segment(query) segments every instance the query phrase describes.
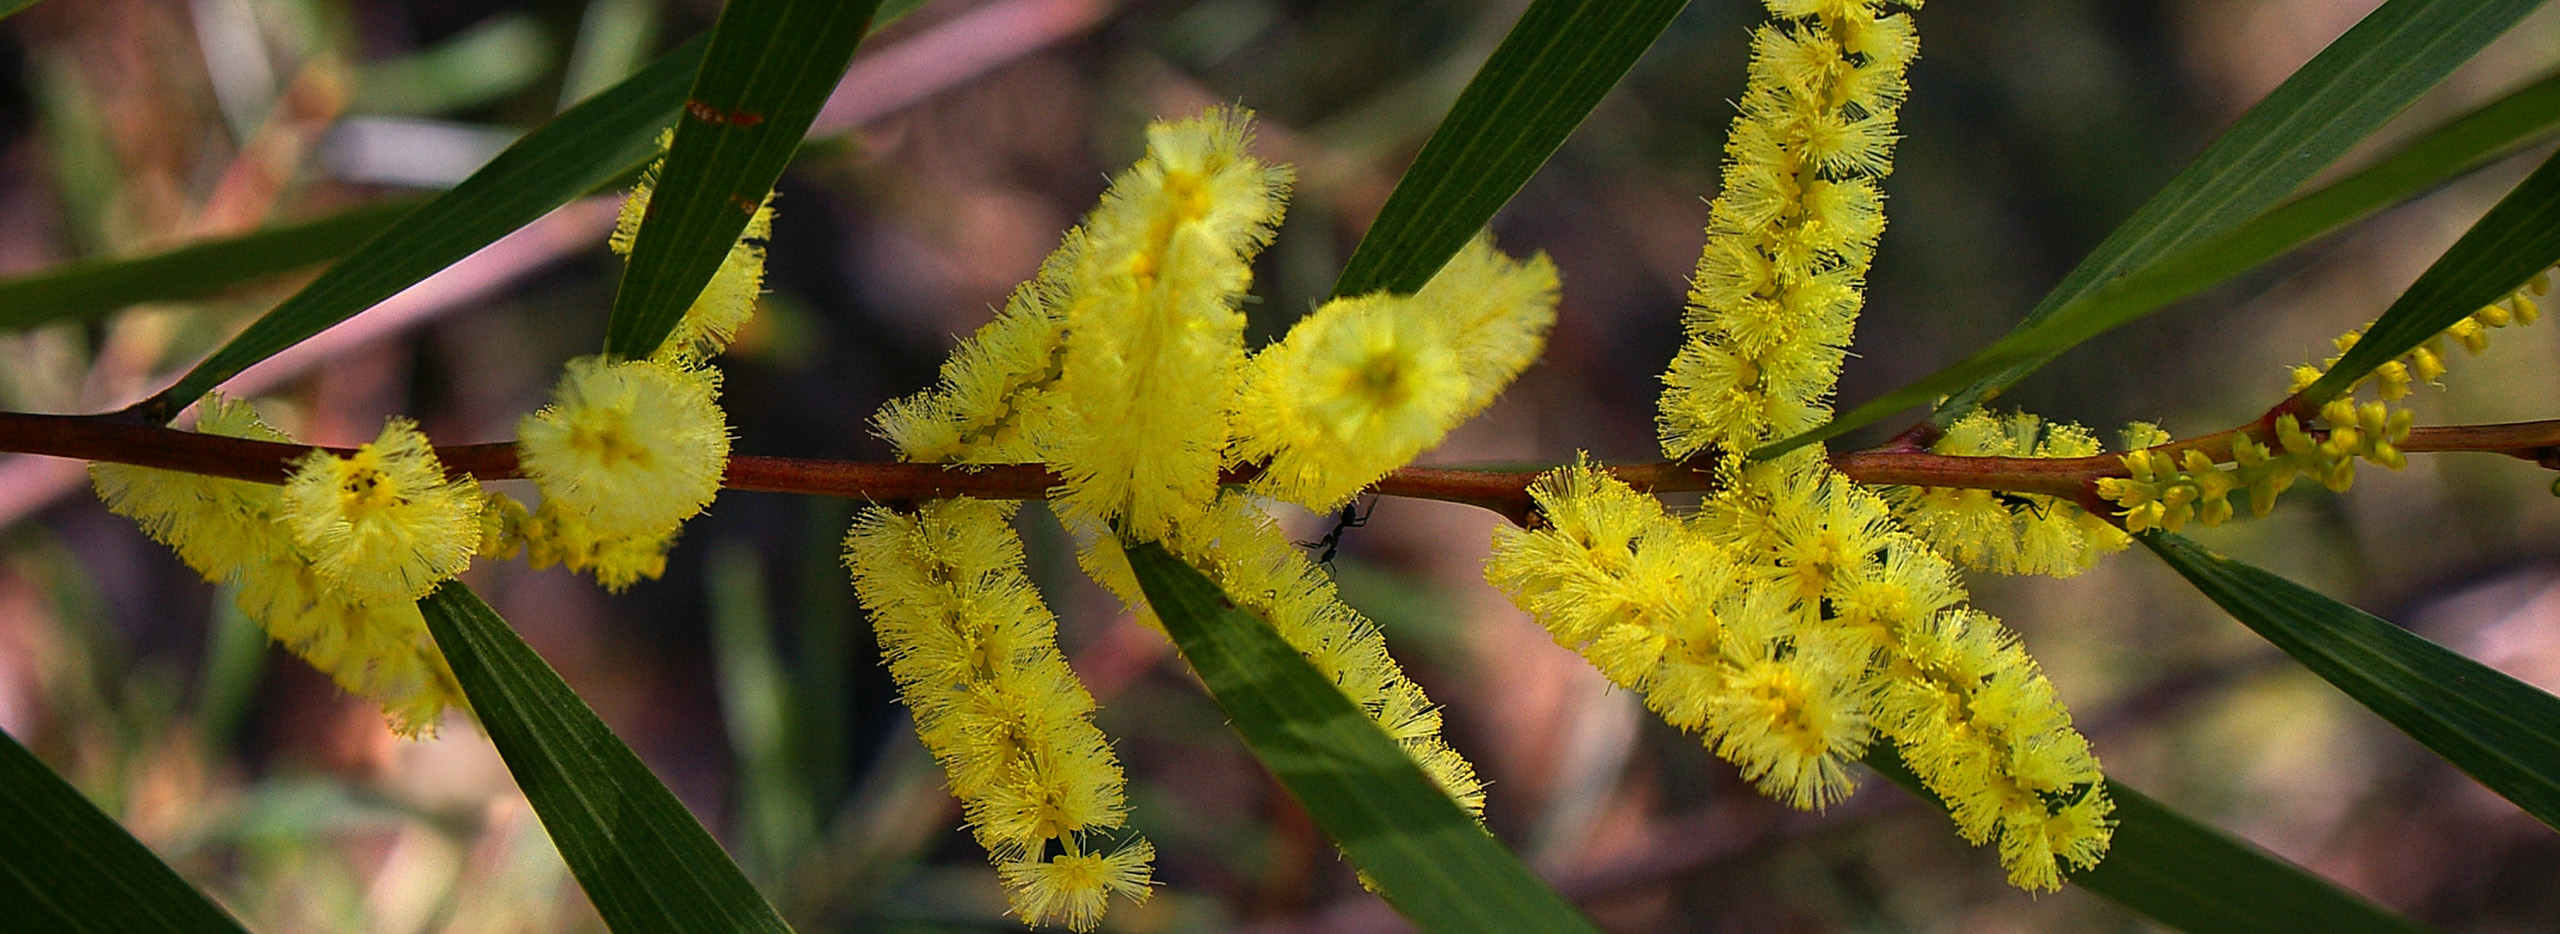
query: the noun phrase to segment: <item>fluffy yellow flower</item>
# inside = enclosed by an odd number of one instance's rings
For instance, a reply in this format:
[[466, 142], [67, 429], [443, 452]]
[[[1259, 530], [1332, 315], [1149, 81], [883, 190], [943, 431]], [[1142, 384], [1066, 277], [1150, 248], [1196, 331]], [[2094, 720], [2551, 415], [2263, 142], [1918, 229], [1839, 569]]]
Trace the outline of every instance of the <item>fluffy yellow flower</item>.
[[1017, 893], [1015, 912], [1026, 924], [1059, 923], [1078, 933], [1094, 930], [1105, 910], [1109, 895], [1118, 894], [1140, 905], [1149, 897], [1153, 846], [1142, 839], [1109, 853], [1063, 854], [1044, 860], [1027, 860], [1007, 863], [1000, 867], [1000, 878]]
[[[273, 520], [280, 507], [276, 485], [118, 464], [94, 463], [88, 468], [94, 487], [108, 510], [135, 520], [149, 537], [172, 548], [184, 563], [211, 582], [225, 580], [241, 568], [293, 549], [288, 536]], [[260, 421], [248, 402], [211, 394], [200, 404], [197, 430], [206, 434], [288, 443], [292, 439]]]
[[1785, 642], [1741, 637], [1759, 656], [1732, 667], [1707, 709], [1707, 723], [1717, 754], [1733, 762], [1764, 794], [1800, 809], [1817, 809], [1842, 798], [1855, 789], [1847, 764], [1863, 753], [1873, 733], [1867, 721], [1871, 683], [1865, 676], [1864, 645], [1848, 640], [1799, 637]]
[[1350, 500], [1358, 491], [1438, 442], [1454, 422], [1453, 409], [1464, 397], [1468, 382], [1441, 323], [1422, 316], [1408, 298], [1383, 294], [1329, 302], [1298, 323], [1284, 340], [1256, 355], [1236, 410], [1239, 458], [1248, 461], [1270, 460], [1253, 490], [1328, 513]]
[[1290, 173], [1249, 156], [1249, 116], [1240, 110], [1214, 110], [1197, 119], [1149, 125], [1147, 156], [1116, 179], [1085, 223], [1082, 247], [1064, 276], [1068, 303], [1061, 378], [1065, 421], [1049, 461], [1066, 482], [1056, 501], [1069, 514], [1118, 521], [1140, 538], [1161, 539], [1178, 520], [1199, 516], [1214, 498], [1228, 433], [1227, 414], [1241, 379], [1243, 314], [1236, 308], [1251, 279], [1250, 264], [1280, 220]]
[[519, 420], [521, 465], [561, 513], [574, 517], [595, 534], [610, 537], [663, 536], [703, 509], [717, 495], [731, 444], [712, 371], [681, 368], [649, 361], [609, 361], [598, 356], [571, 360], [553, 391], [552, 404]]
[[1253, 490], [1325, 513], [1342, 506], [1366, 486], [1440, 442], [1452, 428], [1485, 408], [1536, 355], [1554, 315], [1557, 279], [1545, 257], [1514, 263], [1479, 235], [1421, 291], [1411, 296], [1380, 294], [1330, 301], [1297, 323], [1284, 339], [1254, 356], [1236, 403], [1234, 458], [1247, 463], [1269, 461]]
[[1889, 170], [1905, 70], [1917, 50], [1909, 16], [1860, 0], [1778, 0], [1769, 6], [1779, 20], [1755, 33], [1748, 85], [1728, 139], [1724, 190], [1713, 202], [1706, 245], [1693, 278], [1686, 342], [1666, 374], [1659, 426], [1665, 451], [1680, 458], [1714, 446], [1736, 457], [1759, 442], [1810, 428], [1822, 418], [1860, 306], [1862, 281], [1883, 224], [1879, 181]]
[[847, 537], [845, 558], [862, 605], [871, 613], [885, 663], [916, 720], [918, 734], [942, 766], [977, 839], [1000, 869], [1016, 914], [1029, 923], [1062, 922], [1081, 932], [1095, 925], [1111, 893], [1144, 900], [1153, 850], [1141, 840], [1105, 855], [1092, 855], [1103, 834], [1124, 824], [1123, 775], [1107, 740], [1091, 723], [1092, 698], [1075, 678], [1055, 644], [1056, 623], [1023, 571], [1021, 546], [1009, 523], [1014, 504], [957, 499], [925, 504], [912, 513], [870, 507], [860, 513]]
[[343, 459], [321, 450], [307, 455], [283, 487], [280, 518], [315, 571], [352, 599], [368, 603], [415, 600], [467, 567], [479, 544], [481, 503], [477, 484], [467, 477], [449, 479], [424, 435], [406, 418], [389, 419], [377, 438]]

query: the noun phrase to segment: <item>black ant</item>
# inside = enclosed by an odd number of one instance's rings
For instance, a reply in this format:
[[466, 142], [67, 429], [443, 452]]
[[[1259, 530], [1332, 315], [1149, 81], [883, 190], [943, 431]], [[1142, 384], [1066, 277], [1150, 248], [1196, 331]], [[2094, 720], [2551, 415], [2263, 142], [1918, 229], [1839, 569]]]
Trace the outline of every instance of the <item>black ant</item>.
[[1994, 492], [1994, 499], [2004, 506], [2013, 509], [2023, 508], [2029, 511], [2039, 520], [2049, 519], [2047, 503], [2033, 498], [2004, 492]]
[[1322, 552], [1317, 560], [1319, 564], [1330, 565], [1337, 555], [1342, 536], [1349, 530], [1365, 527], [1376, 506], [1376, 500], [1372, 498], [1366, 511], [1357, 509], [1357, 499], [1343, 506], [1334, 527], [1317, 542], [1295, 542], [1300, 547], [1322, 548]]

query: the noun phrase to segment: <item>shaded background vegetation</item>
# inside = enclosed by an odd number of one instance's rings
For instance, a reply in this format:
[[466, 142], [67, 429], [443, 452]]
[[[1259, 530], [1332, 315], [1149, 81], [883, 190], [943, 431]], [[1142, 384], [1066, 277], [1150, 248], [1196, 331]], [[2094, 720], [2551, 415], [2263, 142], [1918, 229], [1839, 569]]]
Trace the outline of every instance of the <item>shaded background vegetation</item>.
[[[1254, 333], [1271, 336], [1320, 298], [1403, 164], [1524, 3], [1231, 0], [938, 0], [876, 38], [781, 188], [765, 312], [729, 356], [727, 402], [742, 453], [884, 459], [865, 419], [883, 399], [922, 387], [954, 337], [981, 323], [1138, 149], [1144, 121], [1236, 101], [1262, 114], [1262, 151], [1299, 167], [1290, 219], [1259, 265]], [[544, 931], [600, 928], [487, 743], [460, 718], [428, 744], [392, 739], [376, 711], [279, 651], [166, 553], [84, 496], [75, 466], [0, 458], [0, 721], [259, 931]], [[703, 0], [403, 3], [372, 0], [83, 0], [41, 5], [0, 27], [0, 271], [145, 250], [451, 182], [520, 130], [710, 22]], [[1487, 821], [1614, 931], [2140, 930], [2145, 923], [2078, 890], [2028, 899], [1930, 809], [1881, 786], [1817, 816], [1784, 811], [1600, 679], [1479, 581], [1491, 514], [1392, 500], [1346, 539], [1335, 571], [1449, 716], [1451, 738], [1493, 781]], [[1001, 896], [906, 723], [835, 558], [848, 503], [730, 492], [688, 530], [665, 578], [612, 597], [569, 575], [494, 564], [469, 577], [694, 809], [802, 929], [1007, 930]], [[2368, 0], [2003, 1], [1929, 7], [1885, 236], [1843, 398], [1868, 398], [1989, 341], [2233, 116], [2372, 6]], [[2460, 931], [2560, 927], [2560, 840], [2250, 636], [2142, 554], [2125, 554], [2072, 582], [1976, 580], [1978, 601], [2024, 633], [2114, 773], [2401, 910]], [[1669, 356], [1757, 4], [1699, 0], [1495, 224], [1507, 249], [1549, 251], [1565, 272], [1563, 317], [1546, 360], [1427, 463], [1651, 459], [1654, 380]], [[1365, 931], [1398, 927], [1254, 763], [1164, 646], [1076, 573], [1063, 536], [1034, 508], [1024, 519], [1038, 575], [1132, 777], [1133, 822], [1163, 854], [1156, 900], [1110, 917], [1114, 930]], [[2483, 455], [2444, 455], [2367, 477], [2349, 496], [2297, 492], [2273, 518], [2208, 533], [2206, 542], [2379, 613], [2546, 689], [2560, 688], [2560, 518], [2544, 471]], [[349, 323], [339, 349], [266, 371], [271, 415], [314, 442], [357, 443], [391, 412], [415, 414], [440, 441], [504, 439], [567, 358], [598, 347], [618, 270], [589, 204], [440, 277], [442, 291]], [[2523, 169], [2499, 167], [2063, 359], [2003, 401], [2101, 428], [2144, 417], [2189, 435], [2245, 420], [2281, 395], [2284, 365], [2328, 354], [2326, 339], [2371, 317]], [[137, 308], [99, 324], [0, 336], [0, 408], [95, 412], [132, 401], [292, 288], [288, 281], [197, 305]], [[2425, 423], [2550, 418], [2560, 389], [2560, 343], [2526, 329], [2421, 397]], [[2546, 9], [2419, 105], [2399, 127], [2425, 126], [2560, 62], [2560, 16]]]

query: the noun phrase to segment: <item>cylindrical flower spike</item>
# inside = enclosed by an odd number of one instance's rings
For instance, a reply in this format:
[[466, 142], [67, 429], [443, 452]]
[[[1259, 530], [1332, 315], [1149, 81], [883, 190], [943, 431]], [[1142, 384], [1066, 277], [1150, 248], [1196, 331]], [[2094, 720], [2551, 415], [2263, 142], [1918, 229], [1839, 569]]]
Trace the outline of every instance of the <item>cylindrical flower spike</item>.
[[1153, 849], [1141, 839], [1108, 850], [1098, 846], [1125, 821], [1121, 770], [1107, 740], [1089, 721], [1094, 702], [1069, 669], [1055, 642], [1056, 623], [1023, 571], [1021, 545], [1009, 526], [1013, 505], [956, 498], [927, 504], [910, 513], [874, 507], [860, 513], [846, 541], [846, 563], [881, 644], [883, 659], [917, 721], [918, 734], [944, 768], [977, 838], [999, 868], [1016, 914], [1029, 924], [1062, 923], [1081, 933], [1096, 926], [1111, 894], [1145, 901]]
[[1918, 49], [1908, 16], [1864, 0], [1779, 0], [1769, 5], [1778, 21], [1756, 32], [1748, 86], [1728, 139], [1724, 190], [1713, 203], [1707, 241], [1693, 281], [1686, 343], [1666, 375], [1659, 426], [1665, 451], [1677, 459], [1714, 446], [1735, 457], [1760, 441], [1809, 428], [1822, 417], [1862, 299], [1861, 284], [1883, 225], [1879, 181], [1889, 170], [1905, 70]]
[[1146, 158], [1118, 177], [1084, 226], [1084, 242], [1065, 278], [1069, 299], [1060, 386], [1067, 415], [1050, 460], [1066, 484], [1055, 500], [1066, 513], [1117, 523], [1141, 538], [1162, 539], [1177, 522], [1199, 516], [1214, 498], [1228, 433], [1227, 419], [1243, 368], [1241, 297], [1251, 280], [1250, 263], [1279, 222], [1290, 173], [1248, 155], [1249, 116], [1239, 110], [1214, 110], [1198, 119], [1150, 125]]

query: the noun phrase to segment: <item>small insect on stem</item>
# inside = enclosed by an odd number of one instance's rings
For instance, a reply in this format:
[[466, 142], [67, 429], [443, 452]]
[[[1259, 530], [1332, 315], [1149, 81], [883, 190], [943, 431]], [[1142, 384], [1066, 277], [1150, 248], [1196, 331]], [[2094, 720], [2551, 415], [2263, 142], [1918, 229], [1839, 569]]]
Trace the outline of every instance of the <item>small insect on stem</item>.
[[1319, 564], [1330, 565], [1336, 557], [1342, 537], [1349, 530], [1365, 527], [1378, 502], [1372, 496], [1366, 509], [1358, 509], [1358, 500], [1343, 506], [1333, 528], [1319, 540], [1314, 542], [1295, 542], [1300, 547], [1322, 548], [1317, 560]]

